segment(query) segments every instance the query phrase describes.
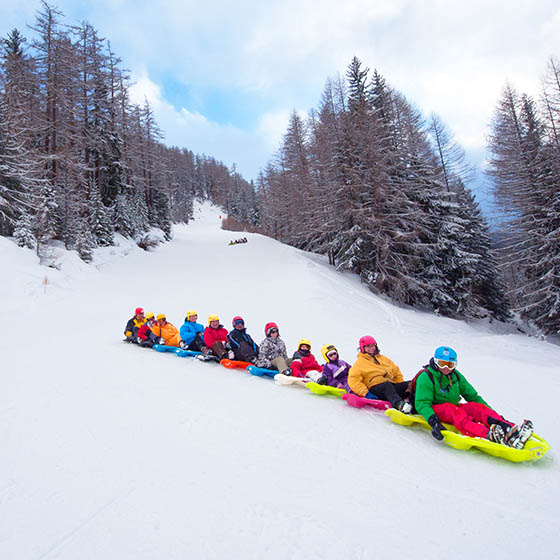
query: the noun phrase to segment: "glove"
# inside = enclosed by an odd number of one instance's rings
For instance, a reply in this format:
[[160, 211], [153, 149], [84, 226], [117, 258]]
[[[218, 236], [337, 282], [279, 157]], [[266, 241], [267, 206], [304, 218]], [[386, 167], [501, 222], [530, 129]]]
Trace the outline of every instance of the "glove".
[[365, 398], [372, 400], [378, 400], [378, 397], [374, 394], [369, 391], [368, 391], [365, 396]]
[[439, 441], [443, 440], [443, 436], [440, 432], [445, 429], [441, 423], [437, 415], [435, 413], [429, 417], [428, 420], [429, 425], [432, 427], [432, 436]]
[[327, 377], [325, 376], [321, 376], [317, 381], [318, 384], [322, 385], [326, 385], [327, 383]]

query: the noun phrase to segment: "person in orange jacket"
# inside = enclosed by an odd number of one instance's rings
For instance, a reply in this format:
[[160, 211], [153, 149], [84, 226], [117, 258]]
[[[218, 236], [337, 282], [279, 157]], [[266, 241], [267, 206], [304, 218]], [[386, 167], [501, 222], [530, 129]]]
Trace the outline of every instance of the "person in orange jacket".
[[376, 340], [371, 336], [364, 336], [359, 340], [360, 351], [354, 364], [350, 369], [348, 377], [348, 383], [353, 392], [360, 396], [372, 399], [380, 399], [389, 401], [392, 407], [404, 413], [410, 413], [412, 409], [411, 404], [405, 401], [405, 393], [408, 388], [409, 381], [405, 381], [399, 367], [387, 357], [380, 354]]
[[151, 329], [158, 339], [159, 344], [178, 347], [181, 341], [179, 330], [171, 323], [167, 322], [165, 314], [159, 314], [157, 317], [157, 322]]

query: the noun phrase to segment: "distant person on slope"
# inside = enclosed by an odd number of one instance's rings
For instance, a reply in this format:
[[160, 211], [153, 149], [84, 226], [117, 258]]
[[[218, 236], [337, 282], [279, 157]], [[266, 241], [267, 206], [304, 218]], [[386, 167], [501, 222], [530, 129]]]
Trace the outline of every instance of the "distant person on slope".
[[156, 322], [153, 312], [149, 311], [145, 315], [146, 322], [138, 329], [138, 333], [137, 340], [139, 345], [146, 347], [151, 347], [156, 344], [158, 339], [152, 329]]
[[235, 359], [241, 361], [255, 363], [259, 352], [259, 348], [250, 335], [246, 331], [245, 324], [243, 318], [239, 316], [235, 316], [232, 321], [233, 330], [230, 331], [227, 338]]
[[186, 315], [185, 321], [180, 330], [180, 334], [181, 338], [180, 347], [188, 350], [201, 352], [205, 355], [207, 348], [203, 338], [205, 327], [201, 324], [197, 322], [198, 317], [197, 312], [193, 310], [189, 310]]
[[[436, 349], [434, 355], [416, 378], [415, 397], [415, 407], [432, 428], [432, 435], [439, 440], [443, 439], [441, 431], [445, 429], [441, 422], [452, 424], [464, 435], [483, 438], [521, 450], [533, 432], [533, 423], [529, 420], [525, 420], [517, 426], [506, 420], [498, 413], [492, 409], [460, 372], [456, 369], [457, 361], [457, 353], [450, 347], [441, 346]], [[467, 403], [460, 403], [461, 397], [465, 399]]]
[[348, 392], [352, 392], [348, 384], [348, 376], [351, 365], [340, 358], [337, 348], [333, 345], [327, 344], [321, 348], [321, 353], [326, 362], [321, 372], [326, 379], [326, 384], [335, 387], [344, 389]]
[[371, 336], [363, 336], [359, 341], [360, 352], [355, 363], [350, 369], [348, 377], [348, 383], [353, 392], [360, 396], [372, 399], [380, 399], [389, 401], [392, 407], [407, 414], [411, 412], [412, 405], [405, 401], [405, 393], [408, 388], [409, 382], [405, 381], [399, 367], [391, 360], [380, 353], [376, 340]]
[[158, 314], [157, 321], [151, 329], [158, 339], [158, 344], [169, 346], [179, 347], [181, 339], [178, 329], [171, 323], [167, 322], [165, 314]]
[[323, 377], [321, 367], [311, 352], [311, 342], [305, 338], [299, 341], [297, 350], [293, 353], [291, 367], [294, 378], [295, 377], [301, 378], [306, 377], [321, 384], [326, 384], [326, 378]]
[[208, 319], [208, 325], [204, 331], [204, 343], [213, 352], [211, 353], [220, 360], [227, 358], [231, 359], [235, 358], [233, 352], [229, 353], [227, 347], [226, 349], [228, 331], [220, 323], [218, 315], [210, 315]]
[[125, 327], [125, 341], [137, 343], [138, 329], [145, 323], [144, 312], [143, 308], [139, 307], [135, 309], [135, 313], [133, 317], [129, 319]]
[[275, 369], [285, 375], [292, 375], [292, 371], [290, 367], [292, 360], [288, 358], [286, 348], [284, 341], [280, 338], [279, 331], [277, 324], [273, 322], [270, 322], [265, 325], [265, 332], [266, 338], [259, 344], [259, 353], [256, 366], [267, 369]]

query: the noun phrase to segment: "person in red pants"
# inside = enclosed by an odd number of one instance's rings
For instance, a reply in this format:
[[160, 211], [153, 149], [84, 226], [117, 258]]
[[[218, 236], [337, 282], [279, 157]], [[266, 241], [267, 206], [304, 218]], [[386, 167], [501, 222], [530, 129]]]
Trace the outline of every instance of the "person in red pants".
[[[502, 415], [491, 408], [457, 368], [457, 353], [450, 347], [441, 346], [437, 348], [429, 363], [417, 374], [414, 398], [415, 408], [426, 420], [432, 428], [432, 435], [437, 439], [443, 439], [441, 432], [444, 428], [442, 422], [454, 425], [462, 434], [472, 437], [479, 437], [520, 449], [524, 448], [525, 442], [532, 436], [533, 424], [529, 419], [517, 425], [504, 419]], [[465, 403], [460, 402], [461, 398], [465, 398]]]

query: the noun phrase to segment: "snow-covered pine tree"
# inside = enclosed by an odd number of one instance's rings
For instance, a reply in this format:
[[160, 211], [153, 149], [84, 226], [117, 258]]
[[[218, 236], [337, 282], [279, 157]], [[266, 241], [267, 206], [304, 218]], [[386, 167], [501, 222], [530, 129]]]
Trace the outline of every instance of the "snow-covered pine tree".
[[10, 235], [16, 223], [31, 221], [35, 211], [40, 184], [41, 170], [36, 144], [36, 128], [33, 123], [37, 105], [36, 87], [33, 61], [24, 51], [25, 38], [15, 28], [1, 43], [0, 51], [1, 55], [0, 79], [3, 73], [3, 87], [0, 91], [0, 235]]
[[31, 249], [35, 249], [37, 244], [33, 230], [33, 223], [30, 215], [26, 213], [22, 213], [15, 225], [13, 235], [19, 247], [26, 247]]
[[473, 171], [466, 161], [464, 151], [457, 143], [449, 130], [437, 115], [433, 114], [430, 118], [428, 131], [433, 144], [439, 165], [440, 180], [444, 185], [450, 199], [447, 216], [443, 216], [444, 220], [444, 228], [447, 232], [444, 253], [445, 264], [443, 268], [458, 306], [456, 312], [467, 317], [478, 317], [488, 312], [498, 319], [505, 319], [510, 315], [495, 256], [490, 252], [491, 243], [488, 233], [488, 227], [472, 194], [464, 185], [471, 178]]
[[89, 211], [89, 220], [90, 230], [95, 240], [96, 246], [109, 246], [113, 244], [113, 236], [114, 228], [112, 222], [112, 211], [104, 205], [96, 184], [93, 184], [90, 190]]
[[494, 182], [494, 195], [499, 203], [502, 222], [507, 229], [503, 236], [506, 241], [500, 249], [504, 269], [510, 273], [506, 278], [509, 284], [509, 296], [516, 310], [547, 332], [553, 332], [560, 327], [557, 316], [550, 322], [549, 311], [560, 294], [557, 290], [557, 280], [548, 273], [548, 261], [559, 253], [556, 248], [545, 245], [553, 231], [549, 214], [550, 202], [554, 200], [554, 192], [558, 187], [547, 188], [550, 182], [555, 183], [553, 167], [546, 163], [544, 128], [536, 112], [534, 102], [526, 95], [521, 96], [509, 85], [505, 88], [494, 115], [489, 147], [492, 154], [488, 171]]
[[93, 251], [96, 246], [95, 238], [94, 237], [90, 230], [90, 226], [86, 219], [80, 219], [76, 228], [77, 232], [74, 245], [81, 259], [87, 262], [91, 262], [93, 255]]

